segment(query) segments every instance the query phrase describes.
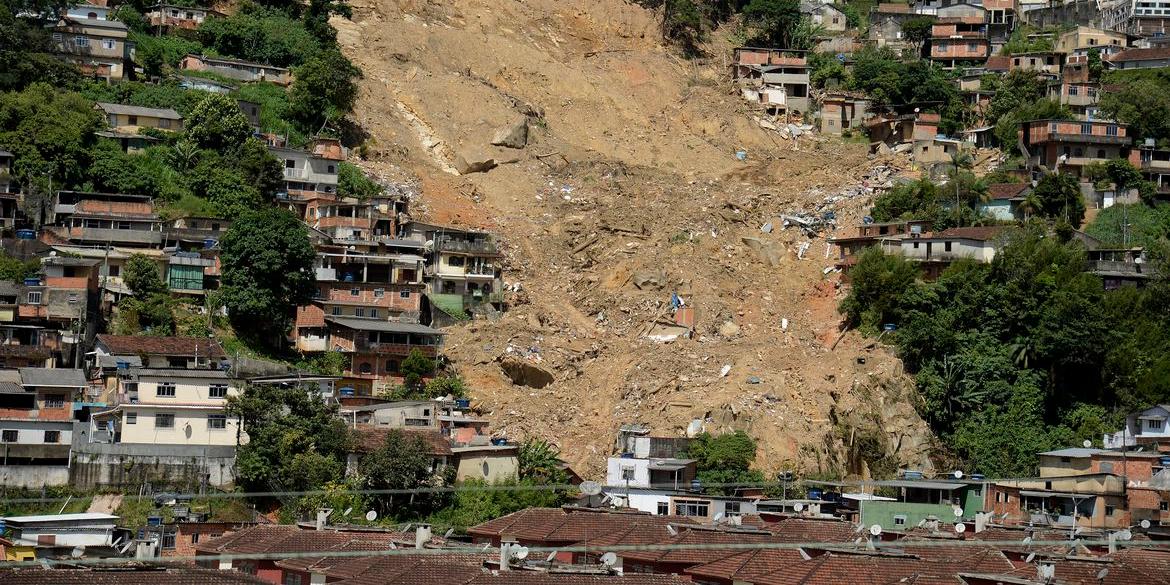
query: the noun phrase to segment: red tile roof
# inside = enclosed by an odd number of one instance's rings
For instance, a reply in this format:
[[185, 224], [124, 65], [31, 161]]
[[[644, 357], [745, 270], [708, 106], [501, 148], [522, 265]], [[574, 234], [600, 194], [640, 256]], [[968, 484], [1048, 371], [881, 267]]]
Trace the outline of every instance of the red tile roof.
[[174, 567], [140, 566], [127, 568], [76, 569], [54, 569], [30, 568], [0, 569], [0, 583], [7, 585], [259, 585], [267, 583], [255, 577], [238, 572], [188, 567]]
[[684, 573], [703, 579], [716, 579], [728, 581], [752, 581], [756, 578], [807, 560], [799, 549], [773, 549], [755, 549], [737, 553], [708, 563], [687, 568]]
[[1113, 62], [1122, 62], [1151, 60], [1170, 59], [1170, 48], [1152, 48], [1144, 49], [1136, 48], [1122, 51], [1111, 56], [1106, 57], [1107, 60]]
[[1029, 188], [1029, 185], [1025, 183], [997, 183], [988, 185], [988, 194], [991, 200], [1006, 200], [1022, 196], [1023, 192]]
[[608, 535], [624, 531], [633, 523], [659, 526], [662, 534], [666, 534], [666, 523], [685, 521], [676, 517], [656, 516], [641, 512], [566, 507], [562, 508], [528, 508], [484, 523], [467, 530], [470, 535], [483, 538], [507, 536], [522, 542], [542, 542], [572, 544], [582, 541], [587, 537], [591, 543]]
[[435, 430], [411, 429], [397, 429], [364, 427], [355, 429], [353, 433], [355, 440], [355, 450], [360, 453], [367, 453], [377, 450], [386, 444], [387, 437], [394, 432], [401, 434], [406, 440], [420, 439], [429, 450], [430, 454], [440, 456], [451, 456], [452, 452], [449, 439], [440, 432]]
[[[345, 546], [363, 546], [357, 550], [387, 550], [394, 547], [393, 543], [408, 543], [413, 546], [413, 535], [404, 533], [307, 529], [292, 525], [257, 525], [201, 543], [195, 547], [197, 554], [268, 554], [291, 553], [326, 553]], [[367, 543], [366, 545], [347, 544], [358, 542]]]
[[[1119, 554], [1096, 558], [1084, 557], [1045, 559], [1055, 565], [1055, 582], [1064, 585], [1128, 585], [1133, 584], [1154, 585], [1170, 585], [1170, 573], [1166, 572], [1167, 566], [1164, 562], [1147, 565], [1128, 557]], [[1035, 564], [1028, 564], [1011, 570], [993, 574], [1025, 579], [1036, 579], [1038, 570]], [[1098, 577], [1104, 568], [1108, 570], [1103, 579]], [[973, 573], [977, 571], [963, 571]]]
[[467, 583], [467, 585], [692, 585], [689, 580], [673, 575], [639, 574], [619, 575], [599, 575], [543, 572], [544, 571], [510, 571], [493, 574], [488, 572], [482, 573]]
[[[1011, 566], [1001, 554], [1002, 562], [977, 563], [972, 565], [969, 556], [958, 556], [945, 559], [931, 559], [909, 554], [893, 552], [860, 552], [830, 551], [802, 562], [756, 578], [752, 581], [753, 585], [835, 585], [848, 583], [870, 585], [891, 585], [897, 583], [912, 583], [918, 585], [937, 584], [960, 585], [959, 572], [967, 572], [966, 566]], [[978, 555], [988, 555], [988, 551], [981, 551]]]
[[930, 237], [937, 238], [957, 238], [981, 241], [987, 241], [995, 238], [1004, 230], [1004, 226], [973, 226], [971, 227], [957, 227], [949, 228], [941, 232], [935, 233]]
[[771, 533], [752, 531], [734, 531], [705, 528], [682, 529], [677, 536], [666, 535], [658, 544], [676, 546], [681, 548], [660, 548], [644, 550], [627, 551], [619, 554], [623, 559], [647, 563], [658, 563], [691, 566], [713, 562], [735, 554], [742, 550], [730, 547], [708, 548], [700, 548], [704, 545], [735, 545], [777, 543], [779, 539]]
[[900, 3], [880, 3], [874, 8], [874, 12], [888, 14], [908, 14], [912, 13], [912, 9], [908, 4]]
[[140, 355], [191, 356], [218, 358], [226, 357], [226, 354], [220, 345], [214, 340], [196, 337], [168, 337], [144, 336], [107, 335], [97, 335], [97, 341], [103, 345], [114, 355]]
[[983, 68], [993, 71], [1006, 71], [1010, 68], [1011, 58], [1008, 56], [997, 55], [988, 57]]
[[792, 517], [768, 524], [767, 529], [776, 535], [781, 542], [815, 542], [838, 543], [852, 542], [857, 536], [856, 528], [852, 523], [838, 519], [825, 519]]

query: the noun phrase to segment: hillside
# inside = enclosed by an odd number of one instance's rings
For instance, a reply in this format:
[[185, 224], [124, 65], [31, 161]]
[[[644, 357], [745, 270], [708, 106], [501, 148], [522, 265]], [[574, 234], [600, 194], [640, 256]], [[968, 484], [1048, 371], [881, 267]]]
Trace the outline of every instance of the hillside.
[[[838, 343], [838, 275], [824, 272], [831, 263], [822, 233], [798, 259], [799, 245], [810, 240], [795, 228], [781, 229], [780, 213], [834, 211], [842, 231], [858, 222], [872, 197], [858, 185], [884, 182], [893, 161], [868, 160], [863, 144], [803, 136], [797, 145], [758, 125], [727, 80], [728, 45], [713, 46], [708, 63], [682, 61], [660, 44], [654, 14], [620, 0], [357, 0], [352, 21], [334, 19], [344, 51], [365, 73], [355, 119], [369, 135], [368, 171], [420, 193], [412, 214], [432, 221], [491, 229], [501, 236], [507, 252], [505, 282], [519, 284], [511, 311], [494, 320], [453, 327], [445, 349], [497, 430], [513, 437], [536, 435], [553, 441], [578, 471], [597, 478], [619, 424], [643, 421], [658, 434], [681, 434], [693, 419], [706, 419], [706, 430], [746, 429], [760, 441], [759, 463], [766, 471], [787, 467], [868, 475], [871, 465], [889, 472], [895, 464], [930, 465], [930, 432], [913, 408], [915, 391], [896, 357], [851, 333]], [[672, 291], [696, 309], [696, 339], [661, 343], [645, 338], [658, 319], [669, 319]], [[526, 117], [530, 123], [527, 148], [492, 147], [492, 135]], [[503, 163], [488, 172], [458, 175], [456, 166], [489, 157]], [[514, 384], [501, 366], [537, 382], [547, 372], [554, 380], [540, 388]]]

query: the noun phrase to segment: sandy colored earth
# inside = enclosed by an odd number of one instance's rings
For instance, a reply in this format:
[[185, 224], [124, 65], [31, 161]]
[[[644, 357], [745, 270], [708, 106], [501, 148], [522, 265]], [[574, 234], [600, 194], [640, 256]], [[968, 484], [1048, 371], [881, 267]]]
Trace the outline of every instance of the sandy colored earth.
[[[864, 144], [804, 134], [796, 145], [776, 131], [763, 129], [727, 79], [727, 45], [712, 46], [712, 59], [687, 63], [660, 44], [654, 14], [619, 0], [355, 0], [353, 21], [334, 19], [344, 51], [365, 72], [355, 119], [369, 135], [370, 156], [358, 163], [386, 181], [411, 183], [421, 195], [411, 204], [414, 217], [496, 231], [506, 251], [504, 282], [521, 285], [504, 314], [452, 328], [445, 352], [474, 389], [472, 397], [501, 435], [549, 439], [581, 474], [599, 478], [619, 424], [645, 422], [659, 435], [681, 435], [696, 418], [710, 432], [744, 428], [760, 441], [759, 466], [868, 474], [860, 438], [871, 434], [900, 464], [929, 465], [932, 440], [926, 425], [915, 413], [913, 384], [902, 375], [900, 362], [886, 350], [850, 332], [839, 343], [839, 274], [829, 272], [827, 233], [811, 238], [794, 228], [782, 229], [780, 213], [834, 211], [842, 235], [871, 204], [871, 186], [886, 181], [886, 165], [906, 169], [906, 160], [870, 160]], [[672, 292], [695, 310], [695, 336], [664, 343], [646, 337], [670, 330]], [[523, 150], [489, 145], [497, 130], [527, 119], [530, 139]], [[457, 174], [460, 162], [493, 158], [500, 165], [486, 173]], [[514, 383], [502, 365], [532, 381], [551, 374], [552, 383], [539, 388]]]

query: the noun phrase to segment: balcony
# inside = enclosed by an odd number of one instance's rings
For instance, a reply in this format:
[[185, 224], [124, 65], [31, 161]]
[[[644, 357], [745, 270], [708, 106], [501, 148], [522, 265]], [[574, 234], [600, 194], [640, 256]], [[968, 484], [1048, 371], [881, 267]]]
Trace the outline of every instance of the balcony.
[[402, 356], [408, 356], [412, 350], [417, 349], [425, 356], [434, 358], [438, 355], [438, 346], [434, 345], [426, 345], [397, 343], [375, 342], [366, 341], [356, 343], [355, 346], [357, 352], [370, 352], [382, 354]]
[[[1121, 145], [1126, 145], [1131, 142], [1131, 138], [1127, 136], [1095, 134], [1061, 132], [1049, 132], [1047, 136], [1047, 141], [1069, 142], [1076, 143], [1112, 144]], [[1045, 141], [1042, 137], [1038, 142]]]
[[285, 167], [284, 172], [284, 178], [290, 180], [302, 180], [306, 179], [308, 174], [305, 169]]
[[436, 239], [436, 250], [442, 252], [455, 252], [475, 254], [494, 255], [499, 254], [496, 244], [490, 240], [478, 240], [474, 241], [458, 240], [440, 237]]

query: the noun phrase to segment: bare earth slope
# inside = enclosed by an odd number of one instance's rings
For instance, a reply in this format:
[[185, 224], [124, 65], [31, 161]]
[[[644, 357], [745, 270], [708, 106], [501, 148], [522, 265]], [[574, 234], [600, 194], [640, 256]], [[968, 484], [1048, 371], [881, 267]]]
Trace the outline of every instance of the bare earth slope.
[[[577, 471], [598, 478], [619, 424], [643, 421], [658, 434], [680, 434], [697, 418], [712, 432], [743, 428], [761, 441], [759, 464], [770, 470], [786, 467], [867, 474], [870, 463], [923, 465], [929, 454], [929, 431], [913, 410], [913, 389], [895, 358], [850, 333], [837, 345], [839, 294], [824, 240], [781, 227], [779, 213], [832, 209], [843, 226], [855, 224], [870, 200], [866, 191], [825, 204], [826, 198], [874, 178], [864, 145], [804, 136], [797, 145], [759, 126], [727, 81], [726, 57], [699, 64], [682, 61], [660, 45], [654, 14], [620, 0], [354, 0], [354, 19], [335, 21], [344, 50], [366, 73], [355, 118], [370, 135], [369, 170], [389, 180], [417, 183], [421, 195], [412, 214], [435, 221], [491, 229], [500, 234], [507, 252], [505, 282], [521, 284], [509, 313], [452, 329], [446, 350], [496, 430], [511, 437], [538, 436], [554, 441]], [[696, 337], [663, 344], [646, 338], [657, 320], [669, 323], [671, 293], [676, 292], [696, 311]], [[530, 132], [526, 149], [489, 146], [495, 131], [528, 117]], [[459, 158], [469, 161], [492, 157], [503, 164], [488, 172], [458, 176]], [[541, 371], [551, 374], [554, 382], [536, 389]]]

